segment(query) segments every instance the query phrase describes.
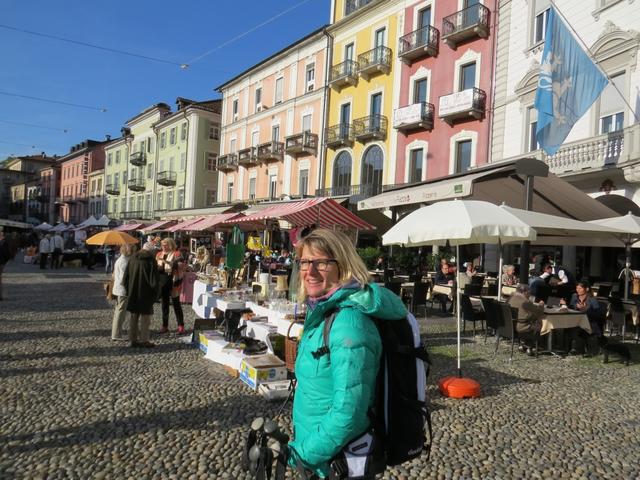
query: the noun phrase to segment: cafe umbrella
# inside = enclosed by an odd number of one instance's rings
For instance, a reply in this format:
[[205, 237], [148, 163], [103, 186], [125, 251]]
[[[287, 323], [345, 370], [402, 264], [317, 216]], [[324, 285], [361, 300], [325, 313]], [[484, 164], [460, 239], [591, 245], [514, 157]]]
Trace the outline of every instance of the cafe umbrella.
[[[382, 244], [387, 245], [402, 245], [408, 247], [449, 244], [456, 247], [456, 259], [459, 260], [459, 245], [488, 243], [501, 245], [510, 242], [536, 239], [536, 231], [507, 211], [494, 204], [482, 201], [464, 200], [452, 200], [439, 202], [419, 209], [409, 214], [398, 222], [382, 236]], [[460, 291], [456, 286], [457, 364], [458, 377], [446, 377], [439, 382], [442, 393], [448, 396], [461, 398], [479, 396], [480, 385], [474, 380], [462, 377], [461, 362]]]

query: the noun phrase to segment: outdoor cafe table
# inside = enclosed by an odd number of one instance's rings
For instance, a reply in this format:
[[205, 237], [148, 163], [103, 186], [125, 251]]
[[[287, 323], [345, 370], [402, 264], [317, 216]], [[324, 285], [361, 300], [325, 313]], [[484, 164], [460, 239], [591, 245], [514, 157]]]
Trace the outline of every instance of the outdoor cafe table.
[[587, 315], [578, 311], [565, 308], [544, 308], [545, 315], [542, 319], [542, 326], [540, 335], [547, 335], [547, 348], [550, 353], [552, 350], [552, 336], [553, 330], [580, 327], [591, 335], [592, 331]]
[[454, 289], [453, 285], [449, 285], [435, 284], [433, 287], [432, 292], [432, 296], [436, 294], [440, 294], [447, 295], [450, 300], [452, 300], [454, 296]]

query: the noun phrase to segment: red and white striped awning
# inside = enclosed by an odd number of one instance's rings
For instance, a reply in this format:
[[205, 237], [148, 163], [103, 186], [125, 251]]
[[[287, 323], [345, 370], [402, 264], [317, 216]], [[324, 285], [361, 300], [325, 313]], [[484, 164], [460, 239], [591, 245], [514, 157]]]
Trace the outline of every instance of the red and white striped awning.
[[113, 230], [126, 232], [131, 231], [140, 230], [144, 228], [145, 228], [145, 224], [141, 223], [132, 223], [128, 224], [124, 224], [117, 227]]
[[209, 216], [202, 219], [195, 224], [191, 225], [190, 230], [201, 232], [199, 231], [211, 230], [216, 229], [213, 227], [219, 226], [225, 222], [226, 222], [237, 217], [241, 217], [244, 216], [240, 213], [225, 213], [217, 215]]
[[198, 217], [187, 220], [183, 221], [171, 227], [165, 229], [166, 232], [172, 232], [183, 231], [192, 230], [189, 227], [197, 223], [206, 218], [207, 217]]
[[167, 228], [174, 225], [177, 222], [174, 220], [162, 220], [160, 221], [142, 229], [142, 232], [145, 234], [157, 231], [163, 231]]
[[271, 219], [280, 219], [285, 220], [295, 226], [305, 226], [316, 225], [321, 227], [330, 228], [336, 225], [363, 230], [370, 230], [375, 228], [330, 198], [323, 197], [289, 202], [273, 205], [251, 215], [235, 218], [225, 223], [243, 223], [250, 222], [254, 223]]

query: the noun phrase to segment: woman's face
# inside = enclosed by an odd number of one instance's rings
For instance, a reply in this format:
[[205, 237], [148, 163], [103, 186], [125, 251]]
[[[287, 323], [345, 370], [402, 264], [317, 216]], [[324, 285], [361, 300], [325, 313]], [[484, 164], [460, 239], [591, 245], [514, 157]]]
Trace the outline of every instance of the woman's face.
[[509, 267], [508, 269], [507, 267], [506, 273], [509, 275], [513, 275], [515, 271], [515, 268], [513, 267]]
[[447, 264], [443, 264], [442, 263], [441, 268], [442, 273], [447, 274], [449, 273], [449, 266]]
[[171, 252], [171, 248], [169, 244], [165, 242], [162, 242], [161, 244], [162, 250], [166, 253]]
[[579, 284], [576, 287], [576, 293], [580, 296], [582, 296], [586, 294], [588, 290], [588, 289]]
[[[334, 262], [329, 262], [325, 271], [318, 271], [314, 264], [309, 264], [307, 270], [300, 271], [307, 295], [314, 298], [323, 296], [331, 290], [340, 285], [340, 275], [338, 265]], [[333, 260], [330, 256], [323, 252], [313, 250], [306, 245], [303, 249], [300, 261], [308, 260]]]

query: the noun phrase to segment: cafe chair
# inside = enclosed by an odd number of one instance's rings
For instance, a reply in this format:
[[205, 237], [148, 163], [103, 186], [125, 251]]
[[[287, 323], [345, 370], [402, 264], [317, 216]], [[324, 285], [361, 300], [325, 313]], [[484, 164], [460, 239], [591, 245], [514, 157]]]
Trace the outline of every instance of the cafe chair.
[[385, 281], [384, 286], [398, 296], [400, 296], [402, 283], [398, 281]]
[[516, 338], [521, 339], [530, 339], [534, 341], [535, 355], [537, 358], [539, 349], [538, 347], [539, 333], [523, 334], [517, 334], [515, 326], [517, 322], [517, 309], [512, 308], [507, 302], [497, 302], [496, 309], [500, 318], [500, 325], [498, 326], [497, 333], [496, 347], [494, 352], [494, 356], [497, 352], [499, 347], [500, 339], [503, 338], [511, 339], [511, 351], [509, 361], [512, 361], [515, 343]]
[[489, 284], [487, 288], [487, 295], [497, 297], [498, 295], [498, 284], [496, 283], [491, 283], [493, 284]]
[[626, 321], [627, 313], [621, 299], [617, 297], [609, 297], [609, 308], [607, 316], [607, 327], [609, 331], [609, 336], [612, 336], [614, 329], [620, 331], [623, 341], [626, 333]]
[[484, 328], [485, 312], [477, 310], [475, 310], [469, 296], [463, 293], [460, 297], [461, 307], [461, 311], [463, 322], [463, 333], [466, 329], [466, 322], [468, 321], [473, 323], [473, 335], [475, 338], [476, 326], [476, 322], [481, 322], [481, 328], [485, 329]]
[[481, 297], [480, 299], [482, 303], [485, 314], [485, 319], [486, 325], [484, 337], [484, 343], [486, 343], [488, 329], [489, 330], [490, 328], [495, 336], [497, 334], [497, 330], [501, 323], [500, 320], [500, 316], [496, 309], [497, 305], [497, 301], [491, 298]]
[[414, 285], [413, 291], [410, 295], [408, 305], [409, 311], [415, 315], [419, 307], [423, 307], [425, 318], [427, 315], [426, 307], [427, 299], [427, 295], [429, 284], [420, 282], [420, 283], [415, 282]]
[[611, 285], [600, 285], [597, 290], [597, 296], [603, 298], [607, 298], [609, 297], [611, 293], [612, 287]]
[[474, 296], [480, 296], [482, 288], [482, 284], [481, 284], [470, 283], [465, 285], [464, 289], [464, 293], [465, 295]]

